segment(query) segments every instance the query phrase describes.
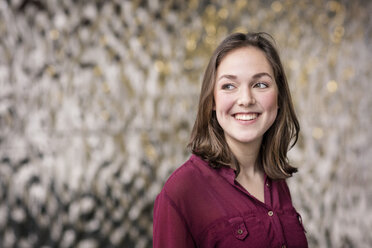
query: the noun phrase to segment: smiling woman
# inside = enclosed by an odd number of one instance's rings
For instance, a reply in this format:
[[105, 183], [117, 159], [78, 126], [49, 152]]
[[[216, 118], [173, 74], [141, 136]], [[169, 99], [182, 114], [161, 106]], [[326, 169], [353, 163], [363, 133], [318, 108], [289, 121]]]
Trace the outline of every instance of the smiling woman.
[[270, 40], [270, 36], [263, 33], [235, 33], [226, 38], [217, 48], [211, 58], [205, 73], [200, 96], [198, 113], [193, 129], [189, 146], [193, 153], [190, 159], [171, 175], [155, 202], [154, 213], [154, 234], [153, 241], [154, 247], [307, 247], [307, 242], [300, 216], [292, 205], [290, 193], [285, 180], [298, 170], [290, 165], [287, 158], [287, 150], [296, 143], [299, 130], [299, 125], [294, 111], [286, 78], [279, 56]]
[[232, 51], [223, 59], [217, 70], [217, 81], [214, 88], [215, 111], [217, 120], [219, 124], [224, 131], [224, 137], [228, 146], [239, 162], [240, 166], [244, 167], [245, 174], [240, 174], [237, 179], [250, 193], [263, 202], [264, 200], [263, 183], [263, 173], [259, 173], [258, 180], [252, 185], [250, 177], [254, 178], [255, 172], [261, 172], [260, 168], [255, 168], [259, 165], [255, 162], [262, 140], [264, 134], [271, 126], [276, 119], [278, 107], [277, 100], [278, 91], [271, 66], [262, 51], [254, 47], [248, 46]]
[[229, 147], [234, 149], [233, 152], [236, 156], [243, 155], [249, 151], [253, 151], [261, 144], [263, 135], [273, 123], [277, 115], [277, 98], [278, 90], [274, 78], [273, 71], [263, 52], [254, 47], [245, 47], [230, 52], [222, 61], [217, 70], [217, 81], [214, 88], [214, 94], [215, 104], [214, 108], [218, 122], [224, 131], [225, 139]]

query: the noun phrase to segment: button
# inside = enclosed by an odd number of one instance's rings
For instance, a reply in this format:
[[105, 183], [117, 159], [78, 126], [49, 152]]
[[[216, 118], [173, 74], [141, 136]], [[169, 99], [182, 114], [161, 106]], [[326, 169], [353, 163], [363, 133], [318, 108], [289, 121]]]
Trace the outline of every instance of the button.
[[270, 187], [270, 184], [268, 183], [265, 184], [267, 185], [265, 186]]
[[273, 211], [269, 211], [268, 214], [270, 217], [273, 216]]
[[242, 229], [238, 229], [237, 232], [240, 236], [243, 232], [243, 230]]
[[300, 224], [302, 224], [302, 219], [300, 215], [298, 215], [298, 219]]

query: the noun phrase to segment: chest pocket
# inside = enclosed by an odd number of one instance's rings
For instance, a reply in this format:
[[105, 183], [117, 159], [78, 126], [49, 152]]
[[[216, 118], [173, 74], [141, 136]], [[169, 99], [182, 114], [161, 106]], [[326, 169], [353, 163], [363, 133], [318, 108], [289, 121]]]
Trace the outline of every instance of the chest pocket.
[[232, 234], [231, 239], [226, 239], [225, 245], [219, 247], [248, 247], [246, 248], [253, 247], [257, 248], [264, 247], [269, 247], [267, 239], [267, 235], [264, 229], [263, 224], [259, 218], [252, 214], [252, 215], [229, 218], [228, 221], [230, 225], [230, 233]]
[[235, 217], [228, 220], [232, 228], [232, 233], [236, 238], [240, 240], [244, 240], [249, 234], [249, 232], [248, 232], [243, 218], [241, 217]]

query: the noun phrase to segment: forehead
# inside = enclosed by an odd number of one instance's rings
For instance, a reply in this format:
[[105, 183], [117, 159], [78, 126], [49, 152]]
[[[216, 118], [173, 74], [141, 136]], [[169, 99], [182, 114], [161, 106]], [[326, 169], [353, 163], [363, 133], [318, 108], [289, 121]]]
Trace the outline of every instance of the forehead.
[[266, 56], [264, 52], [258, 48], [251, 46], [246, 47], [238, 48], [231, 51], [226, 54], [221, 60], [217, 69], [217, 76], [227, 71], [230, 73], [235, 73], [233, 72], [240, 73], [244, 72], [247, 73], [255, 73], [264, 72], [268, 73], [273, 76], [273, 69]]

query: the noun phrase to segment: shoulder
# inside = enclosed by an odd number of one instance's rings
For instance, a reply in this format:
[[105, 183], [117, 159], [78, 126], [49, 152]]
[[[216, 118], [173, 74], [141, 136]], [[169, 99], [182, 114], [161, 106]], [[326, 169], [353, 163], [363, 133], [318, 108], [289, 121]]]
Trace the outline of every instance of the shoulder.
[[286, 179], [275, 179], [277, 180], [272, 180], [272, 183], [275, 188], [277, 188], [277, 190], [283, 193], [288, 194], [289, 194], [289, 190], [288, 185]]
[[210, 174], [213, 169], [209, 166], [207, 162], [203, 160], [199, 157], [195, 155], [191, 155], [191, 157], [182, 165], [172, 173], [166, 182], [160, 194], [166, 194], [168, 197], [176, 202], [180, 199], [186, 200], [189, 197], [191, 197], [191, 194], [195, 193], [195, 190], [202, 189], [205, 185], [205, 177]]
[[180, 187], [189, 187], [190, 184], [199, 183], [203, 174], [203, 171], [208, 170], [212, 170], [212, 169], [207, 162], [203, 160], [199, 157], [195, 155], [191, 155], [191, 157], [183, 164], [172, 173], [166, 182], [163, 189], [169, 191], [174, 188], [180, 189]]
[[273, 180], [272, 185], [273, 194], [276, 194], [278, 199], [280, 199], [280, 201], [283, 209], [284, 208], [291, 208], [292, 206], [292, 199], [289, 187], [288, 186], [286, 179], [282, 179], [278, 180]]

